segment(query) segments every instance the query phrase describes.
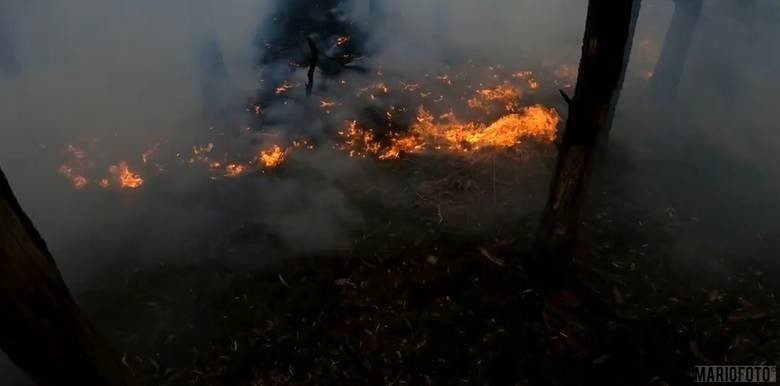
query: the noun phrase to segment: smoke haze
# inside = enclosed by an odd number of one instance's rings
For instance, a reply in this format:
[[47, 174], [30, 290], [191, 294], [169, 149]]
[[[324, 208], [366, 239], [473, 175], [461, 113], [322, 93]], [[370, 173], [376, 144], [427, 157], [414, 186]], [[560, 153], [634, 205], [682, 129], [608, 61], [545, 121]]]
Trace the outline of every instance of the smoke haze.
[[[321, 253], [349, 248], [351, 233], [365, 226], [368, 214], [358, 209], [343, 185], [386, 180], [373, 167], [322, 147], [294, 163], [295, 172], [215, 189], [202, 175], [184, 173], [169, 177], [164, 187], [150, 188], [145, 197], [75, 194], [56, 171], [69, 142], [91, 143], [119, 159], [132, 157], [155, 142], [185, 147], [208, 141], [212, 128], [237, 131], [253, 124], [245, 110], [264, 86], [261, 80], [288, 76], [293, 81], [305, 83], [305, 68], [291, 74], [278, 63], [259, 66], [265, 38], [274, 34], [273, 13], [287, 6], [285, 1], [226, 0], [221, 2], [173, 0], [0, 0], [0, 162], [23, 206], [46, 239], [70, 285], [86, 287], [97, 266], [121, 257], [153, 262], [190, 258], [196, 253], [205, 259], [237, 255], [236, 264], [260, 264], [278, 258], [267, 251], [283, 251], [292, 255]], [[625, 87], [614, 127], [611, 150], [628, 170], [616, 184], [629, 193], [638, 208], [684, 218], [669, 253], [683, 258], [757, 260], [777, 268], [780, 204], [780, 142], [777, 107], [780, 96], [780, 11], [776, 1], [756, 0], [742, 6], [733, 0], [706, 0], [676, 101], [650, 102], [647, 96], [647, 75], [653, 71], [674, 9], [671, 0], [646, 0], [643, 4]], [[466, 68], [473, 63], [552, 72], [562, 64], [578, 64], [587, 4], [586, 0], [402, 0], [382, 2], [381, 20], [373, 20], [365, 1], [354, 0], [333, 11], [352, 18], [362, 30], [369, 31], [375, 52], [366, 60], [404, 78], [445, 68]], [[325, 123], [306, 118], [304, 96], [296, 96], [288, 103], [269, 106], [265, 114], [284, 133], [323, 136]], [[227, 235], [251, 223], [270, 233], [278, 249], [251, 250], [257, 261], [247, 262], [242, 251], [233, 251]], [[233, 140], [236, 148], [251, 148], [265, 139], [251, 136]], [[556, 88], [543, 86], [546, 96], [564, 114]], [[215, 104], [222, 104], [214, 121], [207, 120]], [[534, 214], [540, 207], [521, 208], [520, 212]], [[220, 55], [223, 66], [208, 61]], [[364, 76], [358, 73], [346, 76], [350, 81]], [[301, 41], [301, 57], [308, 53]]]

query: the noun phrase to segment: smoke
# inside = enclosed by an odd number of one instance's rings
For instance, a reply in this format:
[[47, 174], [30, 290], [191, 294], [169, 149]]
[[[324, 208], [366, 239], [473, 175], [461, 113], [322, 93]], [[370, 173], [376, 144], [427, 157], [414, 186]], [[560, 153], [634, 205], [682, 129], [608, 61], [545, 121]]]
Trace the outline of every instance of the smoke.
[[[57, 173], [57, 166], [67, 155], [63, 148], [72, 143], [85, 150], [100, 167], [122, 159], [133, 160], [153, 145], [174, 152], [189, 152], [192, 146], [214, 141], [215, 134], [228, 138], [221, 145], [252, 151], [263, 138], [233, 138], [218, 133], [236, 133], [251, 124], [246, 109], [255, 97], [263, 74], [258, 67], [258, 37], [268, 33], [263, 27], [277, 5], [270, 1], [230, 0], [225, 2], [189, 1], [52, 0], [44, 2], [3, 1], [0, 5], [0, 19], [5, 21], [0, 39], [0, 125], [2, 129], [0, 160], [21, 201], [48, 242], [70, 284], [77, 287], [110, 262], [125, 259], [147, 262], [224, 257], [230, 248], [226, 239], [250, 223], [263, 224], [260, 230], [294, 253], [312, 253], [346, 246], [348, 230], [362, 223], [362, 217], [334, 184], [334, 177], [357, 172], [355, 168], [345, 168], [335, 156], [311, 155], [321, 161], [299, 174], [217, 185], [200, 172], [177, 172], [166, 176], [164, 185], [148, 179], [144, 191], [126, 195], [71, 191]], [[267, 256], [245, 263], [266, 264], [277, 257]], [[304, 121], [303, 117], [287, 120], [290, 128]], [[93, 159], [102, 153], [112, 159]]]
[[479, 64], [500, 64], [508, 66], [536, 66], [547, 63], [572, 63], [578, 60], [579, 50], [587, 1], [511, 1], [495, 0], [476, 2], [465, 0], [400, 0], [396, 1], [380, 1], [376, 11], [372, 14], [367, 6], [367, 2], [354, 2], [351, 12], [352, 17], [374, 33], [375, 45], [379, 46], [379, 61], [384, 67], [412, 72], [444, 65], [458, 65], [466, 61], [473, 61]]
[[[650, 97], [648, 88], [674, 11], [673, 1], [645, 0], [642, 4], [631, 59], [610, 145], [615, 158], [607, 170], [621, 169], [620, 178], [605, 176], [593, 190], [618, 189], [631, 200], [613, 205], [634, 206], [623, 211], [661, 212], [667, 221], [680, 224], [673, 230], [670, 256], [698, 264], [709, 259], [727, 261], [727, 265], [753, 260], [777, 268], [776, 255], [780, 237], [779, 170], [780, 138], [777, 134], [777, 104], [780, 80], [780, 46], [775, 43], [780, 35], [780, 6], [772, 0], [731, 1], [727, 0], [705, 0], [676, 99], [658, 101]], [[576, 66], [579, 60], [587, 1], [399, 1], [382, 1], [378, 11], [372, 14], [364, 2], [355, 2], [350, 14], [366, 26], [379, 28], [373, 33], [378, 43], [378, 60], [384, 67], [408, 75], [440, 68], [498, 64], [547, 72], [563, 63]], [[627, 217], [619, 221], [636, 221]]]
[[[119, 159], [135, 157], [155, 142], [178, 150], [209, 141], [216, 132], [232, 133], [254, 125], [244, 110], [258, 96], [270, 95], [282, 81], [304, 84], [305, 69], [290, 69], [290, 57], [304, 65], [308, 57], [305, 37], [314, 32], [321, 45], [341, 31], [319, 30], [319, 23], [347, 18], [356, 22], [348, 25], [355, 40], [368, 39], [362, 67], [343, 77], [351, 86], [377, 65], [398, 78], [419, 78], [424, 74], [494, 65], [550, 73], [563, 64], [575, 67], [579, 60], [587, 0], [385, 0], [371, 13], [367, 1], [335, 2], [229, 0], [217, 2], [201, 0], [54, 0], [40, 1], [0, 0], [0, 162], [21, 202], [43, 234], [71, 285], [84, 284], [101, 264], [128, 258], [144, 262], [235, 257], [243, 264], [263, 264], [275, 258], [267, 245], [276, 245], [281, 254], [312, 254], [349, 247], [351, 232], [365, 226], [367, 214], [360, 211], [343, 186], [384, 179], [376, 170], [329, 150], [329, 143], [299, 158], [284, 175], [271, 175], [216, 185], [197, 172], [170, 174], [163, 185], [150, 180], [143, 192], [124, 195], [72, 191], [57, 173], [66, 143], [87, 143]], [[644, 0], [626, 83], [613, 131], [611, 151], [624, 156], [620, 184], [640, 209], [685, 219], [670, 255], [759, 259], [776, 265], [780, 184], [780, 136], [776, 135], [780, 77], [780, 13], [774, 0], [706, 0], [676, 100], [649, 101], [646, 89], [674, 9], [671, 0]], [[335, 113], [327, 122], [313, 116], [300, 88], [282, 102], [263, 106], [266, 123], [285, 136], [326, 137], [330, 124], [351, 118]], [[260, 136], [225, 137], [225, 142], [248, 152], [269, 141]], [[326, 97], [337, 85], [322, 74], [332, 64], [322, 63], [315, 85], [315, 98]], [[544, 97], [564, 112], [556, 89], [543, 84]], [[265, 44], [285, 34], [292, 36], [283, 48]], [[357, 114], [369, 114], [353, 99], [344, 98]], [[534, 213], [541, 204], [507, 213]], [[301, 12], [317, 13], [315, 18], [296, 18]]]
[[[752, 262], [778, 269], [776, 256], [780, 234], [778, 195], [780, 191], [778, 162], [779, 138], [773, 132], [778, 120], [771, 101], [777, 100], [780, 77], [775, 70], [780, 63], [780, 50], [774, 42], [780, 34], [780, 12], [776, 2], [756, 0], [747, 2], [706, 1], [696, 30], [677, 98], [660, 102], [647, 99], [647, 88], [641, 83], [627, 83], [616, 124], [614, 141], [630, 159], [635, 168], [627, 182], [646, 205], [667, 211], [669, 221], [682, 223], [673, 236], [677, 244], [669, 255], [698, 264], [723, 259], [730, 270], [744, 262]], [[658, 1], [645, 5], [640, 21], [632, 66], [636, 72], [644, 71], [658, 54], [642, 58], [642, 42], [661, 42], [673, 10], [671, 4]]]

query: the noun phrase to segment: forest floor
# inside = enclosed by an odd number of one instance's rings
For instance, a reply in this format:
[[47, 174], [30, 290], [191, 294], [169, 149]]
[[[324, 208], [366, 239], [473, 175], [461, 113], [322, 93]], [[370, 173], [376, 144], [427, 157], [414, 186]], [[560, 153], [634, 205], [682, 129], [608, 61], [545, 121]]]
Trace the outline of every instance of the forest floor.
[[[638, 208], [622, 198], [620, 183], [593, 182], [607, 188], [595, 190], [583, 222], [582, 242], [575, 257], [584, 290], [547, 292], [533, 284], [519, 262], [527, 253], [537, 222], [539, 209], [513, 212], [520, 205], [540, 207], [552, 159], [547, 155], [526, 159], [525, 168], [496, 171], [496, 158], [476, 162], [412, 159], [387, 165], [390, 172], [407, 176], [402, 189], [385, 188], [381, 185], [349, 187], [367, 215], [367, 224], [348, 249], [335, 254], [282, 259], [264, 267], [238, 267], [212, 260], [118, 268], [79, 297], [83, 306], [123, 354], [123, 360], [146, 385], [425, 385], [479, 384], [483, 385], [690, 384], [694, 364], [780, 364], [780, 308], [775, 295], [778, 283], [758, 265], [746, 264], [717, 269], [724, 260], [708, 265], [687, 263], [672, 253], [676, 230], [684, 216], [671, 209]], [[260, 231], [248, 223], [224, 242], [239, 243]], [[532, 195], [514, 194], [521, 184], [534, 186]]]

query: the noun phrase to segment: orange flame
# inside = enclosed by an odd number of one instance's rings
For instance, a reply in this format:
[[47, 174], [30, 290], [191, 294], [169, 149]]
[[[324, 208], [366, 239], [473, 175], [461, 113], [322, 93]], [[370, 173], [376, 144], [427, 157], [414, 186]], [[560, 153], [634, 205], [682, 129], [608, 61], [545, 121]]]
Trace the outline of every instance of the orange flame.
[[233, 164], [228, 164], [225, 168], [225, 175], [229, 177], [235, 177], [240, 175], [246, 170], [246, 166], [241, 164], [235, 164], [231, 163]]
[[131, 171], [125, 161], [121, 161], [119, 164], [111, 166], [109, 169], [110, 172], [116, 176], [119, 180], [120, 187], [124, 189], [125, 188], [134, 189], [138, 188], [143, 185], [144, 181], [141, 176]]
[[267, 168], [274, 168], [281, 164], [284, 160], [286, 156], [286, 151], [277, 145], [273, 145], [272, 149], [266, 150], [261, 150], [258, 156], [258, 159], [261, 164]]
[[79, 190], [84, 188], [88, 183], [87, 178], [77, 173], [69, 166], [65, 165], [61, 165], [59, 169], [60, 174], [61, 174], [65, 177], [70, 180], [74, 187]]

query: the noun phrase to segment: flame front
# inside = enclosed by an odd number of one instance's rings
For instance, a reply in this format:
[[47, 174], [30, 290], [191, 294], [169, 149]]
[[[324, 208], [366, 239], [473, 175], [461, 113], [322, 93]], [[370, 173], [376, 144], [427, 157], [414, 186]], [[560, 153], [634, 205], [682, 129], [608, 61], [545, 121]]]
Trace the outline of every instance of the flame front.
[[61, 165], [59, 169], [60, 174], [69, 179], [75, 188], [79, 190], [87, 186], [88, 182], [87, 178], [75, 172], [71, 166], [65, 165]]
[[[380, 68], [374, 73], [377, 78], [352, 81], [338, 80], [339, 89], [332, 95], [315, 102], [324, 114], [345, 119], [343, 128], [338, 132], [336, 148], [353, 157], [371, 157], [381, 160], [395, 159], [407, 154], [417, 154], [437, 151], [464, 156], [489, 148], [509, 148], [530, 139], [548, 143], [554, 141], [561, 118], [555, 109], [538, 104], [523, 104], [524, 93], [535, 96], [540, 83], [532, 71], [507, 72], [500, 66], [489, 66], [487, 75], [478, 77], [489, 84], [472, 83], [468, 73], [456, 72], [450, 74], [430, 75], [411, 81], [389, 78]], [[306, 137], [282, 141], [275, 139], [262, 148], [245, 151], [224, 142], [220, 137], [214, 136], [212, 142], [193, 146], [185, 144], [191, 151], [179, 152], [157, 143], [139, 152], [141, 172], [164, 174], [176, 170], [177, 166], [203, 168], [212, 181], [280, 167], [293, 153], [313, 149], [315, 145]], [[67, 148], [71, 161], [60, 166], [59, 171], [78, 190], [92, 184], [105, 188], [116, 186], [123, 189], [137, 189], [145, 183], [144, 178], [122, 161], [110, 167], [111, 178], [97, 174], [93, 161], [87, 162], [85, 152], [72, 145]], [[548, 83], [565, 87], [576, 79], [576, 67], [560, 66]], [[286, 81], [271, 91], [277, 94], [286, 94], [302, 84]], [[274, 137], [279, 139], [279, 133], [258, 131], [246, 127], [241, 135]], [[370, 114], [359, 114], [356, 120], [356, 98], [370, 106]], [[254, 104], [247, 109], [262, 116], [261, 106]]]
[[282, 149], [279, 145], [273, 145], [272, 149], [266, 150], [261, 150], [259, 154], [258, 159], [261, 164], [267, 168], [274, 168], [281, 164], [284, 160], [286, 155], [286, 151]]
[[111, 166], [109, 171], [118, 178], [120, 187], [130, 189], [134, 189], [138, 188], [143, 185], [144, 181], [141, 176], [131, 171], [125, 161], [121, 161], [119, 164]]

